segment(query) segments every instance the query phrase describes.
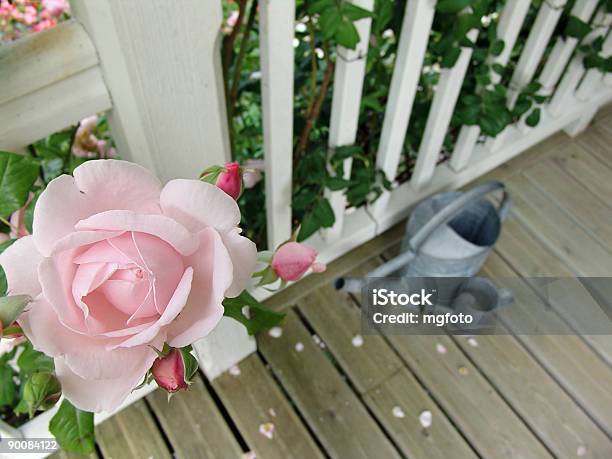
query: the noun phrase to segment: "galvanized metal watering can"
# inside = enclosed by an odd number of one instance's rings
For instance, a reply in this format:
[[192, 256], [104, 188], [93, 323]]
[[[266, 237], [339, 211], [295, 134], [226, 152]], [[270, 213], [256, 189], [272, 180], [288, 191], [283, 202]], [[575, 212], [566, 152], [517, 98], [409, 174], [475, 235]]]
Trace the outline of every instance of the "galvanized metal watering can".
[[[446, 192], [437, 194], [423, 201], [415, 207], [407, 224], [401, 254], [367, 274], [367, 278], [385, 277], [393, 273], [398, 277], [449, 277], [464, 278], [474, 276], [480, 269], [490, 251], [500, 235], [502, 222], [508, 214], [511, 206], [511, 198], [504, 185], [496, 180], [478, 186], [466, 192]], [[335, 283], [336, 288], [346, 291], [359, 292], [365, 280], [361, 278], [338, 278]], [[498, 209], [485, 197], [494, 191], [502, 191], [502, 197]]]

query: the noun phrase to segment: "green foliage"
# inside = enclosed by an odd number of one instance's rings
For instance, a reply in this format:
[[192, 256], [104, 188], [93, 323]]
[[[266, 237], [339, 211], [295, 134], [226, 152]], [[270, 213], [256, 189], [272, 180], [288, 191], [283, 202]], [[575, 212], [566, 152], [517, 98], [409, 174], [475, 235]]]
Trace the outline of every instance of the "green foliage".
[[[234, 298], [227, 298], [223, 301], [224, 309], [224, 315], [233, 318], [245, 326], [249, 335], [253, 335], [258, 332], [272, 328], [282, 321], [286, 314], [273, 311], [264, 306], [245, 290], [238, 296]], [[243, 311], [244, 307], [248, 307], [248, 317]]]
[[0, 217], [7, 219], [14, 212], [21, 208], [25, 204], [29, 192], [36, 179], [38, 178], [40, 166], [38, 162], [29, 157], [3, 151], [0, 151]]
[[30, 419], [34, 414], [37, 410], [46, 410], [54, 406], [60, 398], [61, 392], [61, 386], [58, 380], [54, 374], [46, 372], [38, 372], [32, 374], [25, 382], [23, 391], [22, 400], [15, 411], [18, 412], [28, 412]]
[[309, 6], [308, 10], [310, 14], [319, 15], [319, 24], [321, 31], [322, 39], [327, 40], [334, 39], [336, 43], [350, 49], [355, 49], [360, 39], [358, 31], [353, 22], [364, 18], [371, 17], [372, 13], [345, 0], [317, 0]]
[[30, 342], [28, 340], [23, 346], [23, 350], [19, 356], [17, 363], [22, 376], [27, 376], [37, 372], [54, 372], [54, 364], [53, 359], [40, 352], [35, 350]]
[[577, 17], [572, 15], [568, 19], [565, 31], [565, 35], [569, 37], [573, 37], [582, 40], [591, 30], [591, 26]]
[[[1, 265], [0, 268], [0, 296], [6, 295], [7, 291], [7, 282], [5, 273]], [[16, 241], [16, 239], [10, 239], [1, 243], [0, 244], [0, 254]]]
[[51, 420], [49, 426], [49, 430], [57, 440], [61, 448], [66, 451], [82, 454], [91, 454], [95, 449], [94, 424], [93, 413], [82, 411], [75, 407], [67, 400], [63, 400], [58, 411]]

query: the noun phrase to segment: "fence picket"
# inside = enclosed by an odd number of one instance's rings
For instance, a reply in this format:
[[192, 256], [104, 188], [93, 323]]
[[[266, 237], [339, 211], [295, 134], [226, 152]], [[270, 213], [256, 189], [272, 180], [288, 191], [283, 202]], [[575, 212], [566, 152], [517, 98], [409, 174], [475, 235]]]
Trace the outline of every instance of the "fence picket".
[[260, 4], [260, 43], [261, 83], [264, 139], [266, 207], [268, 247], [271, 251], [291, 236], [292, 222], [291, 200], [292, 196], [293, 107], [294, 53], [293, 46], [295, 15], [295, 0], [262, 0]]
[[[364, 18], [355, 23], [361, 40], [354, 51], [338, 46], [337, 53], [336, 65], [334, 77], [329, 139], [329, 146], [332, 150], [336, 147], [354, 144], [356, 138], [362, 94], [371, 24], [371, 18]], [[334, 226], [324, 233], [326, 240], [331, 241], [338, 239], [341, 235], [344, 221], [346, 198], [342, 191], [327, 193], [328, 197], [336, 218]], [[373, 10], [374, 0], [351, 0], [354, 4], [368, 10]], [[344, 178], [349, 179], [351, 174], [352, 158], [344, 160]]]
[[[557, 3], [552, 0], [548, 2], [543, 2], [539, 10], [515, 69], [512, 76], [508, 91], [508, 108], [512, 110], [523, 87], [530, 83], [534, 76], [548, 43], [561, 16], [565, 4], [567, 0], [557, 0]], [[493, 152], [497, 151], [503, 144], [508, 131], [513, 126], [509, 126], [496, 137], [487, 140], [487, 148]]]
[[[575, 95], [575, 91], [579, 84], [585, 73], [585, 68], [582, 61], [583, 55], [579, 52], [571, 61], [566, 70], [548, 106], [548, 111], [552, 116], [557, 117], [564, 111]], [[600, 8], [593, 19], [592, 24], [593, 28], [591, 32], [583, 39], [582, 43], [590, 43], [598, 38], [607, 34], [612, 20], [612, 14], [606, 14], [604, 9]]]
[[[539, 92], [539, 94], [547, 96], [551, 94], [559, 81], [564, 70], [578, 42], [577, 38], [571, 37], [558, 37], [546, 63], [543, 68], [538, 80], [542, 87]], [[577, 0], [570, 13], [570, 14], [585, 22], [589, 22], [597, 6], [598, 0]]]
[[[587, 70], [585, 75], [576, 92], [576, 97], [578, 100], [585, 101], [595, 92], [603, 81], [604, 74], [598, 68], [592, 68]], [[612, 55], [612, 33], [609, 33], [603, 44], [601, 53], [602, 57], [606, 58]]]
[[[438, 159], [465, 76], [472, 53], [472, 47], [463, 47], [459, 57], [452, 68], [442, 70], [437, 88], [428, 117], [426, 126], [420, 146], [416, 163], [411, 179], [411, 183], [415, 189], [419, 190], [429, 183], [433, 175]], [[477, 39], [478, 29], [473, 29], [468, 33], [468, 37], [473, 43]]]
[[[390, 182], [395, 179], [402, 151], [412, 107], [420, 78], [423, 61], [428, 41], [435, 10], [435, 0], [408, 0], [403, 20], [400, 40], [389, 93], [387, 109], [385, 113], [377, 158], [377, 167], [383, 170]], [[375, 204], [374, 213], [381, 213], [385, 208], [389, 199], [389, 193], [384, 193]]]
[[[524, 20], [529, 8], [530, 0], [513, 0], [515, 1], [507, 2], [501, 14], [497, 27], [497, 34], [498, 38], [504, 41], [504, 48], [500, 54], [491, 59], [491, 63], [496, 63], [504, 66], [507, 64]], [[477, 126], [463, 126], [459, 135], [459, 140], [456, 144], [450, 163], [451, 168], [455, 171], [460, 171], [468, 165], [470, 159], [477, 141], [480, 134], [480, 128]], [[492, 72], [491, 79], [493, 85], [499, 82], [501, 77], [497, 73]]]

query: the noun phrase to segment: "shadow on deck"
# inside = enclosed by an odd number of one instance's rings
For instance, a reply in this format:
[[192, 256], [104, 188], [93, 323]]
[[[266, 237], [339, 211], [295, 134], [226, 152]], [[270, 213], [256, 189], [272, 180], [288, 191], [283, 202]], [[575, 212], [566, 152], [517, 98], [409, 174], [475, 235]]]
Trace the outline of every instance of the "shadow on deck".
[[[325, 275], [309, 278], [270, 300], [272, 305], [291, 304], [281, 337], [259, 336], [259, 351], [211, 383], [199, 379], [190, 393], [178, 394], [168, 405], [165, 394], [157, 391], [97, 427], [98, 457], [111, 458], [236, 458], [251, 450], [260, 458], [468, 458], [612, 457], [612, 336], [545, 336], [510, 335], [472, 338], [444, 336], [360, 336], [359, 298], [335, 292], [330, 286], [331, 279], [348, 271], [364, 273], [394, 252], [404, 229], [400, 225], [334, 263]], [[486, 276], [611, 276], [612, 268], [612, 109], [608, 106], [585, 133], [573, 140], [560, 133], [486, 176], [503, 180], [512, 192], [515, 203], [513, 214], [506, 222], [500, 242], [484, 267]], [[580, 323], [559, 310], [559, 325], [580, 332]], [[432, 426], [424, 430], [418, 418], [423, 411], [432, 412]]]

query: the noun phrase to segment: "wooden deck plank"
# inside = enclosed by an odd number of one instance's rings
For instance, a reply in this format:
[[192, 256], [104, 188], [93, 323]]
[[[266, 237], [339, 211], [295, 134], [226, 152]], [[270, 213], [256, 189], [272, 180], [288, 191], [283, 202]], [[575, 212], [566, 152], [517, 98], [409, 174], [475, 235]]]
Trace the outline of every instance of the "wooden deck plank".
[[579, 449], [586, 448], [593, 457], [604, 457], [611, 449], [610, 439], [606, 436], [516, 340], [513, 336], [480, 336], [476, 338], [456, 337], [455, 341], [502, 394], [505, 399], [548, 447], [556, 457], [572, 458], [576, 456]]
[[[474, 366], [448, 336], [395, 336], [388, 337], [390, 341], [403, 357], [410, 368], [426, 386], [481, 456], [489, 458], [532, 458], [551, 457], [548, 452]], [[438, 344], [446, 347], [446, 355], [435, 352]]]
[[612, 143], [612, 128], [607, 129], [597, 126], [592, 126], [586, 131], [577, 137], [576, 137], [575, 141], [580, 145], [592, 153], [603, 164], [612, 169], [612, 155], [610, 150], [610, 146]]
[[[361, 322], [359, 310], [349, 296], [338, 293], [331, 286], [325, 286], [300, 301], [299, 308], [308, 321], [330, 349], [344, 371], [351, 379], [357, 390], [362, 394], [386, 380], [404, 366], [402, 362], [381, 336], [375, 335], [361, 335]], [[357, 336], [362, 339], [363, 344], [357, 348], [351, 341]]]
[[[313, 340], [310, 334], [292, 309], [288, 314], [282, 326], [282, 337], [274, 338], [267, 334], [259, 337], [258, 342], [260, 350], [289, 395], [293, 399], [302, 415], [329, 455], [334, 458], [364, 458], [379, 457], [400, 458], [398, 452], [369, 414], [357, 397]], [[294, 347], [299, 341], [304, 345], [303, 350], [299, 353]]]
[[[534, 357], [556, 380], [591, 416], [608, 435], [612, 436], [612, 369], [591, 350], [580, 337], [572, 334], [572, 330], [554, 313], [546, 309], [540, 301], [534, 301], [534, 292], [517, 289], [517, 282], [512, 282], [513, 293], [515, 297], [512, 307], [501, 309], [498, 315], [511, 330], [516, 333], [516, 337]], [[499, 255], [493, 253], [488, 258], [483, 272], [502, 286], [506, 284], [505, 279], [517, 276]], [[521, 332], [545, 321], [559, 330], [565, 330], [568, 336], [550, 335], [521, 334]]]
[[[439, 459], [456, 458], [473, 458], [477, 457], [446, 416], [423, 389], [419, 386], [414, 377], [407, 368], [403, 368], [390, 378], [364, 395], [365, 402], [401, 449], [410, 458]], [[424, 410], [431, 411], [433, 421], [430, 428], [424, 430], [420, 423], [419, 416]]]
[[[361, 335], [360, 309], [348, 295], [339, 293], [330, 286], [326, 286], [310, 294], [299, 303], [299, 309], [317, 334], [321, 337], [353, 384], [362, 395], [365, 402], [402, 451], [407, 457], [428, 459], [463, 458], [474, 458], [475, 454], [424, 389], [407, 369], [382, 336], [378, 335]], [[419, 414], [425, 410], [431, 411], [436, 421], [428, 432], [423, 431], [418, 420]], [[362, 271], [370, 271], [372, 263], [367, 263], [351, 274], [355, 275]], [[403, 418], [393, 415], [393, 407], [400, 407], [405, 414]], [[355, 346], [352, 341], [357, 335], [363, 339], [361, 346]]]
[[590, 233], [596, 239], [610, 251], [612, 247], [612, 209], [606, 205], [569, 175], [564, 172], [555, 161], [545, 161], [535, 165], [523, 172], [530, 182], [560, 207], [571, 217]]
[[[535, 236], [528, 232], [520, 222], [511, 217], [505, 223], [501, 238], [498, 242], [496, 249], [518, 274], [526, 278], [547, 276], [560, 277], [570, 277], [575, 274], [586, 275], [582, 272], [572, 273], [569, 267], [538, 241]], [[589, 328], [584, 322], [584, 314], [575, 315], [573, 311], [567, 311], [556, 306], [566, 304], [566, 302], [551, 304], [572, 326], [578, 332], [584, 334], [583, 338], [612, 366], [612, 336], [601, 334], [588, 334]]]
[[507, 183], [514, 201], [513, 213], [532, 233], [537, 235], [540, 242], [548, 246], [552, 252], [569, 265], [583, 272], [593, 275], [606, 275], [610, 270], [610, 260], [612, 256], [608, 250], [591, 236], [581, 225], [566, 214], [553, 202], [541, 192], [524, 176], [513, 176]]
[[173, 457], [165, 444], [162, 436], [155, 423], [153, 418], [146, 405], [144, 400], [139, 400], [96, 427], [96, 440], [105, 459], [129, 459], [138, 458], [169, 459]]
[[166, 392], [158, 390], [149, 395], [147, 399], [169, 440], [175, 453], [178, 457], [187, 459], [229, 457], [240, 457], [242, 449], [226, 423], [205, 386], [200, 376], [197, 376], [189, 390], [176, 394], [168, 401]]
[[[253, 354], [239, 363], [240, 374], [234, 375], [226, 372], [212, 382], [214, 387], [244, 439], [258, 458], [274, 459], [309, 458], [315, 459], [324, 457], [293, 408], [285, 397], [257, 354]], [[272, 438], [265, 437], [260, 431], [260, 426], [270, 422], [275, 426]]]
[[553, 159], [563, 171], [570, 175], [580, 182], [584, 187], [590, 191], [607, 205], [612, 206], [612, 180], [610, 180], [610, 174], [612, 174], [612, 169], [610, 169], [603, 164], [585, 148], [574, 142], [567, 147], [567, 154], [557, 156]]

